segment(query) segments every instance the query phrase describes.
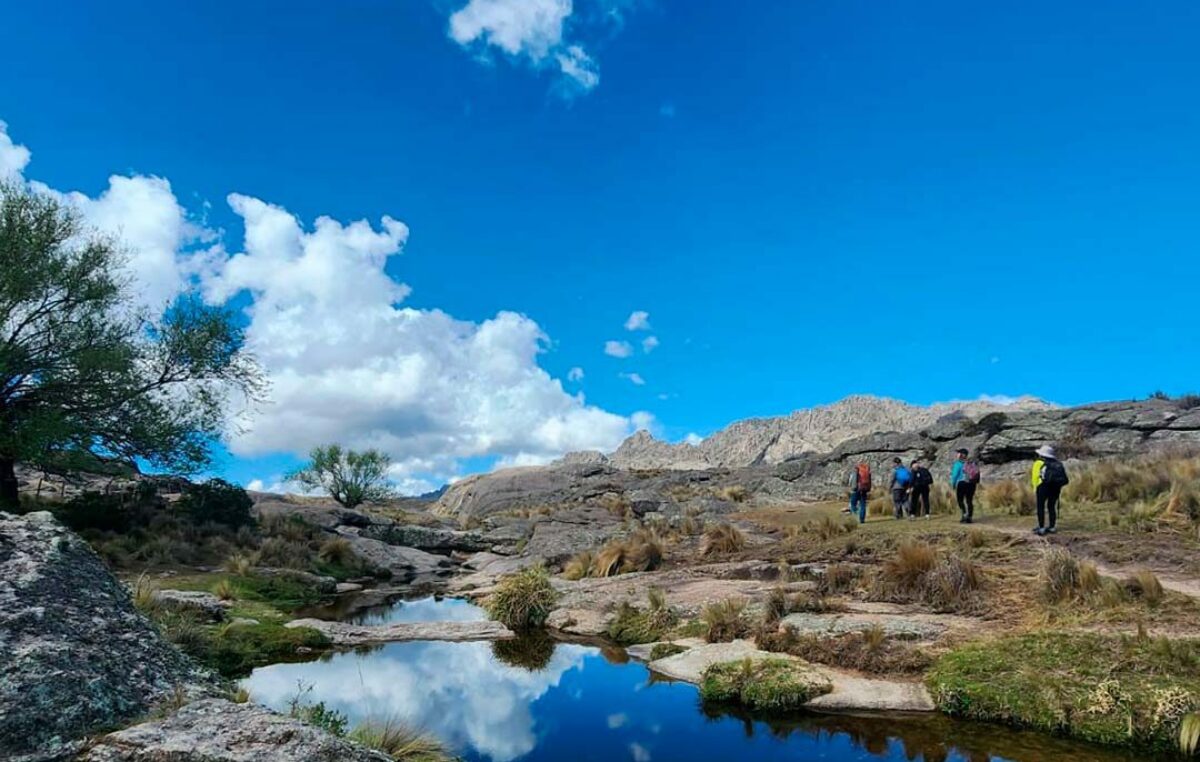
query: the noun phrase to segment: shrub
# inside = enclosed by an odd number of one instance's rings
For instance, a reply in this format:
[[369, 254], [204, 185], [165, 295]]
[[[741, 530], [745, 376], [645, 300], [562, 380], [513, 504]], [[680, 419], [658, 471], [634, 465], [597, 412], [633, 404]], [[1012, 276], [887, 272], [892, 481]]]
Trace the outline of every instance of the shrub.
[[823, 594], [830, 595], [840, 594], [849, 592], [853, 589], [859, 578], [859, 572], [858, 568], [849, 564], [839, 563], [834, 563], [827, 566], [824, 573], [818, 582], [818, 588]]
[[646, 609], [640, 609], [627, 602], [621, 602], [616, 615], [608, 627], [607, 634], [613, 640], [623, 645], [629, 645], [659, 641], [679, 621], [675, 611], [667, 604], [662, 591], [656, 588], [650, 588], [647, 593], [648, 605]]
[[701, 620], [705, 629], [704, 637], [707, 642], [728, 642], [746, 636], [750, 630], [750, 625], [745, 614], [746, 604], [744, 600], [732, 598], [710, 604], [704, 607], [701, 613]]
[[549, 575], [543, 566], [535, 565], [503, 577], [496, 586], [495, 590], [487, 600], [486, 609], [492, 618], [515, 630], [523, 630], [543, 626], [558, 597], [551, 583]]
[[769, 594], [766, 601], [763, 620], [767, 624], [773, 624], [778, 622], [791, 612], [791, 602], [787, 593], [782, 587], [774, 587]]
[[289, 703], [289, 716], [322, 729], [336, 736], [345, 736], [348, 722], [346, 715], [328, 707], [322, 702], [307, 704], [303, 702], [305, 695], [311, 690], [311, 686], [301, 688]]
[[178, 510], [196, 524], [211, 522], [233, 528], [252, 525], [254, 521], [251, 510], [254, 503], [243, 488], [220, 479], [214, 478], [205, 482], [188, 486], [177, 504]]
[[739, 529], [728, 523], [722, 523], [706, 528], [701, 550], [701, 554], [705, 556], [730, 554], [741, 551], [746, 545], [745, 536]]
[[876, 674], [920, 674], [931, 665], [932, 659], [926, 652], [910, 644], [888, 639], [882, 628], [876, 626], [861, 632], [852, 632], [833, 637], [821, 637], [813, 634], [799, 635], [789, 629], [776, 632], [761, 633], [756, 639], [756, 646], [762, 650], [795, 655], [809, 662]]
[[1200, 747], [1200, 712], [1192, 712], [1182, 718], [1180, 722], [1179, 749], [1186, 757], [1194, 756]]
[[249, 576], [252, 572], [255, 564], [255, 558], [244, 553], [236, 553], [229, 556], [224, 563], [223, 567], [225, 571], [236, 576], [243, 577]]
[[226, 601], [235, 599], [237, 595], [237, 590], [233, 583], [228, 578], [223, 578], [214, 585], [212, 591], [215, 596], [220, 599]]
[[714, 664], [704, 671], [700, 688], [701, 697], [706, 701], [735, 702], [757, 710], [784, 710], [797, 709], [813, 698], [828, 692], [832, 688], [827, 680], [802, 662], [788, 659], [766, 658], [757, 660], [746, 659], [742, 661]]
[[357, 726], [348, 734], [348, 738], [362, 745], [380, 751], [398, 762], [449, 762], [452, 758], [436, 738], [428, 734], [412, 728], [395, 719], [382, 720], [368, 719]]
[[271, 537], [263, 542], [258, 553], [258, 563], [263, 566], [301, 570], [307, 570], [312, 564], [312, 554], [306, 542], [287, 539], [280, 537]]
[[318, 551], [318, 557], [325, 562], [342, 566], [349, 566], [359, 561], [349, 541], [344, 538], [332, 538], [323, 542]]

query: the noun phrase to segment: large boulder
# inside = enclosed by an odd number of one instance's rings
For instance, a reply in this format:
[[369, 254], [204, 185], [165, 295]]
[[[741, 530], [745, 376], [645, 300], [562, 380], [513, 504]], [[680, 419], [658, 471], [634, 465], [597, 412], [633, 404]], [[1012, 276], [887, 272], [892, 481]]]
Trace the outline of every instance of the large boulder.
[[252, 704], [235, 704], [225, 700], [209, 699], [189, 704], [167, 718], [143, 723], [101, 738], [77, 759], [81, 762], [390, 762], [389, 756], [337, 737], [323, 730]]
[[134, 607], [128, 593], [85, 542], [45, 512], [19, 516], [0, 513], [0, 757], [36, 759], [58, 754], [87, 733], [128, 722], [178, 693], [200, 694], [221, 689], [221, 682], [177, 650]]

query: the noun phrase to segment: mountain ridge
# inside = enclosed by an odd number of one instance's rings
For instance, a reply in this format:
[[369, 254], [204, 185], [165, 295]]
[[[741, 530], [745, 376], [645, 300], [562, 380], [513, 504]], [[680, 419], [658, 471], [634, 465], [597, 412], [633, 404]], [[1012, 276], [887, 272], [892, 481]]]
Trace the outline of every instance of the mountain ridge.
[[966, 417], [976, 420], [990, 413], [1054, 409], [1058, 406], [1032, 396], [1024, 396], [1008, 400], [981, 399], [941, 402], [922, 406], [887, 397], [861, 394], [848, 396], [835, 402], [794, 411], [788, 415], [750, 418], [735, 421], [696, 444], [665, 442], [643, 429], [634, 433], [610, 454], [591, 451], [568, 453], [560, 463], [605, 463], [622, 469], [696, 469], [774, 464], [808, 453], [828, 452], [845, 442], [860, 436], [887, 431], [911, 431], [929, 426], [948, 417]]

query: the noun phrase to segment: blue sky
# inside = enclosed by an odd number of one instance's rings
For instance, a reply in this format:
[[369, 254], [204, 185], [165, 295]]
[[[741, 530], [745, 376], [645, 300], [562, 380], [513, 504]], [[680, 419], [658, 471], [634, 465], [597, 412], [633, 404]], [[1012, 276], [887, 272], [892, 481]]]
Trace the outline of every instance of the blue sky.
[[[350, 441], [390, 447], [416, 485], [491, 465], [547, 458], [558, 445], [607, 442], [646, 422], [669, 439], [706, 434], [739, 417], [779, 414], [851, 394], [881, 394], [923, 403], [985, 394], [1032, 394], [1067, 404], [1197, 387], [1200, 332], [1189, 293], [1200, 275], [1200, 7], [1184, 2], [1005, 3], [669, 2], [667, 0], [373, 0], [335, 2], [111, 3], [67, 7], [25, 2], [6, 9], [0, 26], [0, 115], [10, 140], [33, 153], [23, 176], [95, 200], [110, 190], [110, 175], [164, 178], [190, 222], [228, 255], [246, 250], [245, 219], [226, 200], [232, 192], [286, 209], [306, 231], [322, 214], [346, 224], [365, 218], [377, 233], [382, 217], [404, 222], [385, 273], [412, 289], [399, 303], [430, 320], [443, 313], [468, 327], [446, 330], [463, 337], [503, 312], [518, 313], [544, 334], [543, 352], [528, 358], [528, 343], [503, 343], [519, 375], [545, 370], [536, 391], [512, 382], [510, 392], [451, 413], [453, 399], [422, 382], [404, 400], [378, 402], [347, 414]], [[231, 478], [271, 480], [295, 460], [278, 437], [238, 447], [217, 468]], [[494, 386], [485, 350], [441, 366], [446, 377], [475, 379], [479, 396]], [[269, 296], [263, 276], [225, 276], [222, 294], [240, 306]], [[572, 434], [518, 441], [543, 416]], [[409, 341], [389, 351], [389, 363], [424, 355]], [[649, 330], [627, 331], [623, 325], [634, 311], [649, 312]], [[605, 341], [630, 341], [627, 359], [604, 354]], [[510, 422], [501, 413], [525, 405], [531, 415]], [[423, 398], [450, 400], [435, 413], [421, 408]], [[318, 369], [325, 383], [338, 377], [327, 361]], [[305, 409], [280, 426], [305, 427]], [[294, 439], [306, 443], [332, 429], [319, 428]], [[392, 390], [380, 375], [362, 388]]]

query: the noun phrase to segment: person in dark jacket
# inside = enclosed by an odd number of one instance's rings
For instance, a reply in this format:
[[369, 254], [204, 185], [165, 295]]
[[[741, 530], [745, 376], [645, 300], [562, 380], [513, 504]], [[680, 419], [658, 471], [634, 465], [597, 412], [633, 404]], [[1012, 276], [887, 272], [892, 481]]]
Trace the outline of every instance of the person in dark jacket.
[[[1035, 452], [1037, 456], [1031, 474], [1031, 483], [1035, 490], [1038, 527], [1033, 530], [1038, 536], [1056, 533], [1056, 527], [1061, 490], [1070, 482], [1065, 467], [1057, 458], [1054, 448], [1049, 445], [1044, 445]], [[1045, 523], [1048, 514], [1049, 524]]]
[[912, 481], [911, 496], [911, 506], [910, 519], [923, 517], [927, 520], [931, 517], [930, 491], [934, 480], [930, 471], [918, 460], [913, 460], [911, 466]]

